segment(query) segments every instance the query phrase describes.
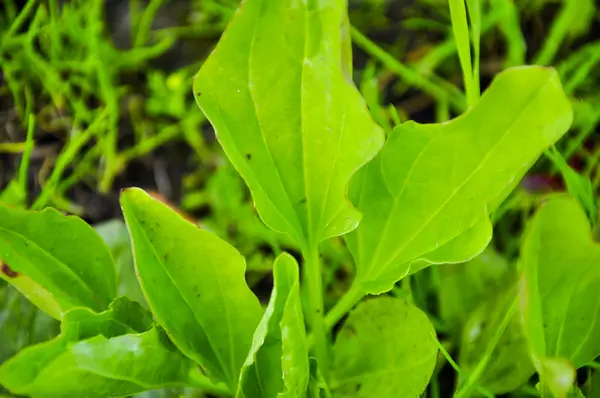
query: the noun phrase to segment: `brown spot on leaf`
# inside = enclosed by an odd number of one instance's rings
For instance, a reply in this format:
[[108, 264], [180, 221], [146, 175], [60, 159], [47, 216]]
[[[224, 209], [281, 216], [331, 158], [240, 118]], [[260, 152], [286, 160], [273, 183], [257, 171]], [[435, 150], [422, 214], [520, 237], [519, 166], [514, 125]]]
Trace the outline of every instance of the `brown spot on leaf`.
[[3, 263], [2, 266], [2, 273], [6, 275], [7, 277], [11, 278], [15, 278], [20, 275], [19, 274], [19, 273], [11, 269], [7, 264]]

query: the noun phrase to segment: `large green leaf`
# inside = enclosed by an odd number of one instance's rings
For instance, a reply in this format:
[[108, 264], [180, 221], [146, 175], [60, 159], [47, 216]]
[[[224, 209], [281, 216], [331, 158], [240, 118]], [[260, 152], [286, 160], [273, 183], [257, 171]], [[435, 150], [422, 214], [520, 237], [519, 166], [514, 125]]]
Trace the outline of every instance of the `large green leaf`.
[[240, 371], [250, 348], [254, 331], [260, 320], [263, 312], [258, 300], [250, 290], [244, 281], [245, 260], [234, 248], [216, 236], [186, 220], [166, 205], [152, 198], [140, 189], [126, 189], [121, 196], [121, 202], [126, 222], [131, 235], [136, 267], [142, 289], [149, 305], [159, 322], [165, 329], [177, 347], [186, 355], [205, 367], [211, 377], [226, 384], [235, 391]]
[[40, 212], [15, 209], [0, 204], [0, 256], [4, 262], [0, 276], [18, 289], [40, 308], [55, 318], [60, 318], [61, 314], [74, 307], [83, 306], [98, 311], [105, 310], [116, 295], [116, 271], [110, 252], [102, 240], [89, 225], [77, 217], [65, 216], [50, 207]]
[[480, 253], [491, 239], [492, 230], [488, 215], [510, 192], [543, 151], [566, 132], [572, 120], [572, 111], [555, 70], [538, 67], [520, 67], [505, 71], [498, 75], [476, 106], [465, 114], [448, 123], [425, 125], [409, 122], [397, 127], [378, 156], [355, 176], [350, 188], [350, 198], [364, 215], [359, 228], [345, 237], [357, 263], [357, 283], [365, 292], [376, 294], [389, 290], [393, 284], [408, 274], [433, 263], [464, 262]]
[[273, 398], [277, 397], [296, 398], [305, 398], [309, 379], [309, 361], [305, 329], [299, 292], [299, 283], [298, 266], [293, 257], [284, 253], [277, 258], [274, 265], [274, 288], [266, 311], [254, 335], [253, 344], [247, 359], [242, 369], [239, 387], [236, 397], [251, 398]]
[[576, 369], [590, 362], [600, 354], [600, 271], [600, 245], [593, 240], [591, 227], [584, 211], [572, 196], [561, 194], [549, 198], [536, 214], [527, 231], [521, 251], [520, 266], [524, 272], [521, 293], [521, 305], [526, 334], [529, 340], [534, 360], [539, 371], [544, 358], [564, 358], [570, 361]]
[[436, 363], [437, 350], [435, 331], [430, 321], [422, 311], [400, 299], [388, 297], [381, 297], [361, 303], [351, 313], [337, 337], [334, 348], [334, 364], [332, 386], [334, 390], [334, 396], [343, 397], [385, 398], [390, 397], [418, 397], [424, 391], [431, 377]]
[[61, 334], [53, 340], [27, 348], [0, 366], [0, 382], [13, 393], [38, 397], [54, 397], [75, 396], [96, 397], [119, 396], [170, 385], [193, 385], [192, 372], [197, 368], [193, 362], [180, 354], [160, 330], [152, 327], [152, 318], [149, 312], [136, 303], [121, 297], [115, 301], [106, 312], [97, 314], [86, 308], [77, 308], [65, 313], [61, 327]]
[[215, 129], [217, 136], [227, 155], [249, 186], [258, 211], [264, 222], [274, 229], [292, 236], [304, 250], [326, 238], [343, 234], [357, 227], [361, 215], [345, 198], [346, 185], [352, 174], [374, 156], [383, 143], [383, 131], [371, 119], [362, 98], [354, 86], [350, 74], [350, 46], [347, 28], [346, 1], [245, 0], [214, 50], [195, 78], [194, 91], [198, 103]]

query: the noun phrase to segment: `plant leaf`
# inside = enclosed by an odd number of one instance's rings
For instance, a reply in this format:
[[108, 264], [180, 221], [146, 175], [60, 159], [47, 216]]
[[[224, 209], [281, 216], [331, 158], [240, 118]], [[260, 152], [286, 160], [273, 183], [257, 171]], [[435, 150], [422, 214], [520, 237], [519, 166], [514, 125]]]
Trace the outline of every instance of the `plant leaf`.
[[298, 398], [305, 398], [309, 379], [309, 368], [308, 353], [302, 309], [299, 293], [299, 275], [298, 266], [293, 257], [285, 253], [277, 258], [274, 265], [274, 288], [266, 311], [254, 335], [253, 345], [242, 369], [238, 388], [237, 397], [259, 398], [273, 398], [277, 397]]
[[120, 396], [161, 386], [191, 384], [187, 375], [195, 364], [181, 355], [157, 329], [152, 329], [152, 315], [137, 303], [124, 298], [115, 299], [107, 311], [97, 314], [86, 308], [76, 308], [64, 314], [61, 326], [61, 334], [53, 340], [27, 348], [0, 366], [0, 382], [14, 393], [42, 397], [61, 397], [67, 395], [93, 397]]
[[424, 391], [434, 370], [438, 350], [435, 340], [435, 331], [430, 321], [422, 311], [400, 299], [388, 297], [379, 297], [359, 304], [350, 314], [337, 337], [334, 348], [334, 365], [332, 386], [334, 390], [334, 396], [379, 397], [417, 397]]
[[[478, 383], [491, 393], [499, 395], [513, 391], [525, 384], [535, 372], [528, 353], [528, 344], [517, 312], [510, 319], [491, 354], [487, 352], [502, 325], [505, 317], [518, 294], [515, 283], [510, 283], [507, 287], [489, 286], [488, 294], [479, 297], [480, 305], [469, 310], [470, 316], [464, 325], [460, 347], [459, 363], [461, 370], [466, 374], [472, 373], [485, 356], [489, 354], [489, 359], [482, 374], [479, 378]], [[463, 289], [468, 292], [470, 285], [464, 285]]]
[[114, 219], [94, 225], [94, 228], [104, 241], [110, 250], [116, 266], [118, 281], [118, 292], [119, 296], [126, 296], [133, 300], [143, 304], [145, 299], [140, 287], [135, 270], [131, 245], [127, 228], [124, 221]]
[[467, 263], [449, 264], [439, 268], [440, 276], [440, 283], [438, 292], [440, 315], [443, 321], [449, 326], [455, 336], [468, 319], [473, 316], [473, 311], [488, 297], [495, 294], [498, 289], [506, 279], [510, 269], [508, 261], [489, 246], [484, 252]]
[[520, 67], [507, 70], [498, 75], [476, 106], [460, 117], [447, 123], [426, 125], [408, 122], [396, 128], [377, 157], [354, 177], [350, 187], [350, 198], [364, 216], [359, 228], [345, 237], [357, 264], [357, 281], [367, 293], [378, 294], [389, 290], [398, 280], [430, 263], [464, 262], [481, 252], [490, 240], [492, 231], [488, 215], [510, 192], [544, 150], [566, 132], [572, 120], [571, 106], [562, 89], [557, 73], [553, 69], [537, 67]]
[[15, 209], [0, 204], [0, 255], [5, 264], [0, 276], [13, 285], [41, 309], [57, 319], [66, 311], [74, 307], [83, 306], [98, 311], [105, 310], [116, 296], [116, 275], [115, 266], [108, 248], [91, 227], [78, 217], [63, 215], [56, 210], [48, 208], [39, 212]]
[[318, 366], [318, 361], [312, 356], [309, 360], [310, 376], [308, 388], [307, 398], [331, 398], [331, 394], [327, 383], [321, 373]]
[[521, 294], [522, 317], [536, 367], [541, 371], [541, 358], [565, 358], [577, 369], [587, 364], [600, 354], [600, 255], [600, 245], [593, 241], [591, 228], [585, 213], [575, 198], [566, 194], [551, 196], [533, 218], [524, 239], [519, 266], [523, 271]]
[[186, 355], [205, 367], [212, 378], [226, 383], [234, 392], [240, 371], [251, 345], [253, 333], [260, 320], [263, 311], [258, 300], [250, 290], [244, 281], [245, 259], [231, 246], [210, 232], [201, 229], [185, 219], [166, 205], [152, 198], [141, 189], [126, 189], [121, 196], [122, 208], [132, 241], [136, 268], [147, 301], [158, 321], [165, 329], [177, 347]]
[[383, 143], [383, 131], [371, 119], [364, 102], [349, 75], [349, 44], [347, 30], [346, 0], [300, 2], [292, 0], [246, 0], [235, 15], [216, 48], [195, 77], [194, 91], [198, 104], [214, 127], [218, 138], [228, 157], [249, 186], [259, 214], [265, 223], [275, 230], [289, 235], [304, 249], [329, 237], [341, 235], [356, 228], [361, 216], [345, 197], [346, 186], [351, 175], [374, 156]]

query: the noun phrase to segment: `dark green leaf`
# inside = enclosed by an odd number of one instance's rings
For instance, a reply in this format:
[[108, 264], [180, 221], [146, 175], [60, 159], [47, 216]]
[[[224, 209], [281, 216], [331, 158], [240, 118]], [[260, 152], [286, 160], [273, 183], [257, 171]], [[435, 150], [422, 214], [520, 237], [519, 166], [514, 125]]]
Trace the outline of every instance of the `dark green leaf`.
[[440, 277], [440, 283], [438, 292], [440, 313], [441, 318], [450, 328], [452, 332], [456, 334], [479, 305], [506, 280], [510, 267], [506, 259], [489, 246], [483, 253], [466, 263], [450, 264], [439, 267]]
[[39, 212], [14, 209], [0, 204], [0, 257], [4, 262], [0, 276], [17, 288], [35, 304], [50, 315], [57, 318], [66, 311], [74, 307], [83, 306], [99, 311], [106, 309], [116, 295], [116, 277], [115, 266], [108, 249], [102, 240], [89, 225], [77, 217], [65, 216], [53, 209], [49, 208]]
[[249, 186], [258, 211], [264, 222], [274, 230], [288, 234], [303, 248], [317, 243], [326, 238], [343, 234], [356, 228], [361, 216], [345, 198], [346, 185], [353, 174], [374, 156], [383, 143], [383, 130], [372, 121], [362, 98], [352, 82], [349, 69], [351, 59], [347, 28], [346, 1], [319, 2], [247, 0], [238, 11], [217, 46], [196, 77], [194, 87], [197, 102], [215, 129], [217, 136], [227, 155]]
[[430, 321], [422, 311], [400, 299], [388, 297], [380, 297], [359, 304], [351, 313], [337, 337], [334, 348], [334, 364], [332, 385], [334, 396], [343, 397], [385, 398], [390, 397], [417, 397], [424, 391], [434, 370], [438, 350], [435, 340], [435, 331]]
[[247, 359], [242, 369], [237, 397], [258, 398], [273, 398], [277, 397], [298, 398], [305, 398], [309, 379], [309, 370], [308, 353], [305, 329], [299, 292], [299, 283], [298, 266], [293, 257], [284, 253], [277, 258], [274, 265], [274, 287], [268, 307], [254, 335], [253, 344]]
[[432, 263], [464, 262], [478, 254], [485, 248], [491, 238], [492, 230], [488, 215], [506, 197], [544, 150], [566, 132], [572, 121], [572, 110], [554, 70], [540, 67], [521, 67], [505, 71], [498, 75], [476, 106], [455, 120], [441, 124], [421, 125], [410, 121], [397, 127], [376, 159], [356, 175], [350, 187], [350, 198], [363, 214], [363, 219], [358, 229], [345, 237], [357, 263], [357, 283], [364, 292], [376, 294], [387, 291], [401, 278]]
[[158, 321], [165, 329], [177, 347], [186, 355], [205, 367], [212, 378], [226, 383], [235, 392], [240, 371], [251, 345], [253, 333], [260, 320], [263, 311], [258, 301], [244, 281], [245, 259], [231, 246], [213, 234], [200, 228], [186, 220], [166, 205], [152, 198], [140, 189], [128, 189], [121, 195], [121, 202], [134, 249], [135, 264], [142, 288], [149, 304]]
[[591, 229], [585, 213], [575, 198], [565, 194], [551, 196], [537, 213], [529, 227], [521, 250], [520, 267], [524, 273], [521, 294], [521, 307], [526, 333], [529, 340], [536, 367], [541, 371], [541, 363], [547, 358], [566, 358], [577, 369], [587, 364], [600, 354], [600, 251], [600, 245], [593, 241]]
[[[535, 372], [528, 351], [528, 342], [524, 334], [520, 318], [516, 312], [512, 312], [511, 318], [505, 328], [501, 330], [504, 322], [517, 296], [517, 289], [514, 283], [502, 290], [490, 287], [488, 294], [479, 298], [480, 305], [469, 310], [470, 316], [463, 329], [460, 350], [459, 364], [462, 372], [468, 375], [475, 370], [482, 361], [487, 361], [486, 365], [477, 382], [488, 391], [498, 395], [513, 391], [525, 384]], [[502, 333], [492, 352], [488, 352], [489, 347], [493, 344], [497, 333]], [[469, 286], [465, 285], [464, 289], [468, 290]]]

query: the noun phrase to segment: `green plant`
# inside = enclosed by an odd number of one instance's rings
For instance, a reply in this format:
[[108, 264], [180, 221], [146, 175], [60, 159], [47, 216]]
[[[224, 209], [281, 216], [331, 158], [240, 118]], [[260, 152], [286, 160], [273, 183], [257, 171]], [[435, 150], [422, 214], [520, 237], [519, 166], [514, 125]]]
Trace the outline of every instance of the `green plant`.
[[[464, 2], [450, 1], [470, 109], [452, 121], [439, 124], [402, 123], [385, 133], [374, 121], [352, 79], [349, 26], [345, 1], [246, 0], [196, 77], [193, 89], [199, 106], [214, 127], [224, 151], [249, 188], [259, 216], [269, 228], [283, 234], [301, 251], [303, 277], [295, 257], [282, 252], [273, 263], [274, 288], [265, 310], [244, 279], [245, 259], [234, 247], [137, 188], [125, 189], [120, 200], [132, 245], [138, 279], [149, 309], [118, 295], [114, 258], [96, 231], [78, 218], [64, 216], [52, 209], [35, 212], [0, 206], [0, 250], [3, 278], [61, 324], [61, 334], [53, 340], [26, 348], [0, 367], [0, 382], [15, 394], [45, 397], [72, 395], [89, 397], [124, 396], [161, 387], [195, 387], [212, 394], [241, 397], [323, 397], [332, 396], [389, 397], [419, 397], [435, 371], [439, 349], [450, 359], [426, 313], [416, 305], [407, 282], [435, 264], [463, 263], [477, 257], [489, 244], [492, 234], [491, 213], [496, 211], [536, 160], [567, 131], [572, 121], [572, 109], [555, 70], [544, 67], [517, 67], [500, 73], [480, 98], [478, 73], [480, 16], [477, 1], [466, 2], [472, 26], [468, 29]], [[505, 367], [495, 353], [516, 335], [523, 350], [514, 350], [525, 365], [513, 371], [516, 389], [536, 370], [541, 377], [541, 393], [563, 397], [573, 385], [573, 369], [589, 364], [600, 352], [595, 336], [597, 306], [589, 300], [574, 307], [553, 304], [584, 284], [590, 297], [596, 284], [593, 266], [572, 274], [562, 298], [549, 295], [555, 277], [573, 262], [593, 263], [597, 260], [586, 215], [573, 198], [562, 197], [549, 201], [534, 220], [525, 240], [519, 270], [524, 288], [518, 292], [514, 276], [507, 276], [509, 288], [497, 293], [502, 299], [484, 302], [495, 311], [475, 310], [477, 317], [495, 316], [478, 336], [464, 335], [465, 340], [477, 338], [471, 352], [462, 352], [457, 398], [506, 388], [488, 373]], [[322, 261], [323, 241], [342, 235], [356, 265], [356, 277], [345, 295], [325, 314]], [[586, 183], [570, 184], [592, 218]], [[575, 231], [552, 224], [564, 210]], [[404, 299], [382, 295], [397, 288], [402, 283]], [[537, 264], [544, 260], [560, 271], [554, 276]], [[332, 344], [332, 327], [349, 314]], [[579, 247], [578, 258], [568, 258], [569, 247]], [[508, 270], [488, 276], [494, 282], [512, 271]], [[180, 115], [182, 107], [165, 110]]]

